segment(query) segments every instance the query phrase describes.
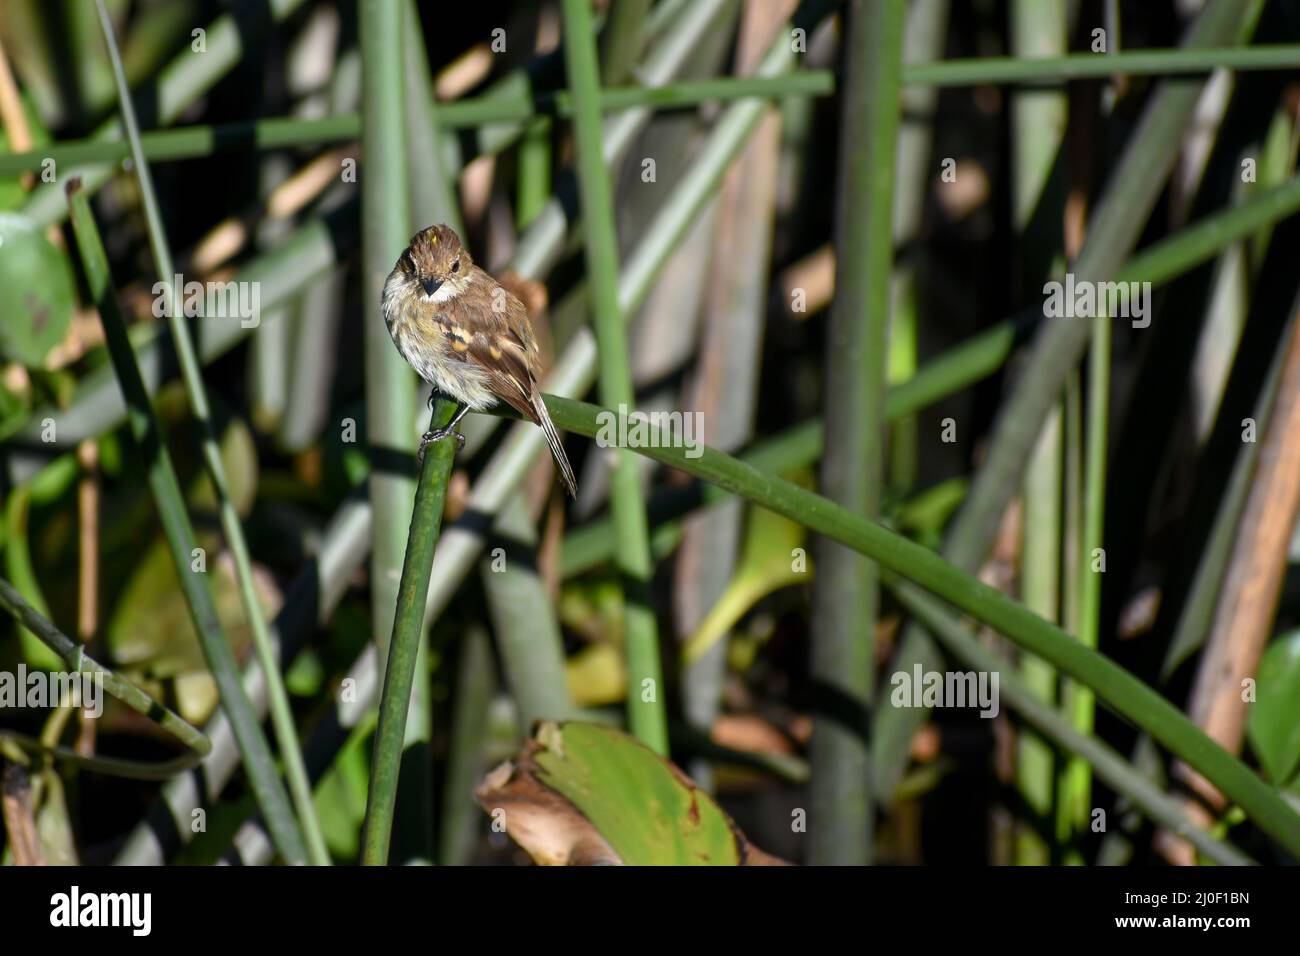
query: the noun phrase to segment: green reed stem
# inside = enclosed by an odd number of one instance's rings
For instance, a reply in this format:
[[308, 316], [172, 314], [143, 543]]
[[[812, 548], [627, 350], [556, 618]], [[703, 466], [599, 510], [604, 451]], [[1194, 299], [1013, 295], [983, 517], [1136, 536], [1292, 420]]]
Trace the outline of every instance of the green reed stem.
[[[619, 262], [610, 183], [605, 164], [599, 97], [600, 88], [591, 10], [587, 0], [564, 0], [565, 52], [569, 83], [574, 102], [574, 129], [589, 285], [599, 352], [599, 392], [605, 405], [632, 408], [634, 400], [625, 326], [619, 300]], [[668, 754], [667, 716], [656, 618], [648, 594], [653, 571], [645, 509], [635, 458], [631, 450], [619, 448], [610, 481], [610, 492], [617, 546], [617, 563], [625, 581], [625, 648], [628, 672], [627, 707], [629, 728], [636, 737], [660, 754]]]
[[90, 294], [100, 313], [110, 357], [128, 410], [128, 419], [170, 548], [179, 580], [196, 631], [219, 692], [222, 707], [230, 721], [251, 784], [278, 851], [288, 863], [305, 862], [305, 846], [265, 738], [241, 681], [232, 650], [221, 625], [208, 587], [192, 564], [198, 548], [181, 489], [128, 338], [124, 314], [113, 288], [107, 258], [86, 197], [75, 178], [67, 186], [73, 230]]
[[147, 160], [140, 146], [140, 132], [113, 28], [103, 0], [95, 0], [117, 87], [123, 125], [130, 145], [156, 269], [163, 284], [165, 311], [191, 410], [201, 429], [201, 449], [205, 470], [216, 494], [220, 522], [233, 560], [243, 610], [250, 629], [255, 653], [265, 674], [270, 716], [310, 863], [325, 866], [331, 862], [316, 812], [311, 783], [304, 763], [290, 702], [254, 583], [251, 558], [240, 518], [230, 497], [229, 486], [197, 355], [173, 280], [176, 273]]
[[[55, 654], [72, 671], [92, 677], [102, 689], [177, 738], [191, 752], [184, 757], [162, 763], [151, 763], [102, 757], [92, 758], [61, 748], [52, 749], [55, 756], [75, 761], [88, 768], [115, 775], [147, 779], [165, 779], [199, 764], [211, 749], [211, 742], [204, 734], [132, 683], [86, 654], [84, 645], [63, 634], [53, 623], [36, 611], [8, 581], [0, 577], [0, 606]], [[26, 738], [3, 731], [3, 735], [27, 749]], [[39, 744], [37, 752], [45, 752], [51, 750]]]
[[[825, 417], [826, 443], [818, 483], [825, 495], [850, 512], [877, 521], [883, 492], [885, 416], [893, 240], [892, 221], [901, 88], [900, 79], [906, 6], [903, 0], [851, 0], [846, 14], [846, 75], [842, 103], [836, 227], [837, 287], [829, 321], [826, 350]], [[879, 608], [878, 567], [853, 550], [823, 541], [819, 546], [813, 597], [812, 678], [841, 706], [816, 714], [811, 753], [811, 863], [865, 865], [873, 858], [874, 822], [869, 780], [869, 715], [875, 681], [874, 638]]]
[[[431, 444], [424, 459], [416, 489], [392, 625], [374, 743], [362, 844], [362, 864], [381, 865], [387, 863], [410, 704], [422, 632], [423, 615], [430, 579], [434, 552], [440, 532], [447, 485], [457, 446], [454, 437]], [[431, 414], [430, 429], [446, 426], [455, 412], [454, 404], [440, 400]]]
[[[1103, 57], [1089, 53], [1035, 59], [981, 58], [904, 65], [903, 85], [951, 86], [1059, 83], [1080, 79], [1121, 75], [1204, 74], [1220, 68], [1242, 71], [1290, 69], [1300, 62], [1300, 45], [1259, 45], [1246, 48], [1129, 51]], [[144, 135], [145, 154], [154, 162], [201, 157], [225, 149], [269, 149], [354, 140], [360, 135], [361, 117], [352, 114], [312, 119], [275, 118], [218, 125], [198, 125]], [[684, 81], [652, 87], [624, 86], [603, 89], [599, 108], [608, 112], [647, 107], [663, 110], [697, 108], [701, 103], [800, 96], [830, 97], [837, 92], [837, 78], [831, 70], [801, 72], [782, 77], [745, 77]], [[565, 91], [521, 91], [512, 97], [499, 92], [439, 105], [439, 124], [450, 129], [468, 129], [525, 122], [546, 115], [571, 116], [575, 106]], [[114, 164], [129, 155], [126, 143], [105, 140], [102, 133], [95, 138], [50, 145], [41, 149], [0, 157], [0, 176], [40, 170], [42, 162], [50, 157], [60, 165]]]
[[[1300, 853], [1300, 814], [1246, 765], [1229, 754], [1192, 723], [1181, 710], [1129, 672], [941, 556], [806, 489], [707, 447], [694, 459], [651, 426], [645, 447], [637, 447], [636, 452], [714, 484], [854, 549], [985, 624], [1092, 689], [1113, 712], [1151, 733], [1164, 747], [1196, 769], [1239, 806], [1267, 834], [1294, 855]], [[608, 410], [577, 401], [547, 396], [547, 404], [556, 425], [570, 432], [594, 437]]]

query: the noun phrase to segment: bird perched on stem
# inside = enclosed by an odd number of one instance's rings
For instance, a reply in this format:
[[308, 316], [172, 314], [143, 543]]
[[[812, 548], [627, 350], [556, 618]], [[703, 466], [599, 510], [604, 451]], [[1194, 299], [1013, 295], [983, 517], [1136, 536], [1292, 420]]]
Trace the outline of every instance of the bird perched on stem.
[[454, 428], [469, 410], [482, 411], [502, 400], [542, 428], [565, 488], [572, 498], [577, 494], [575, 477], [537, 385], [539, 351], [525, 307], [519, 299], [473, 262], [456, 232], [445, 225], [433, 225], [416, 233], [384, 283], [382, 310], [387, 327], [400, 354], [435, 391], [429, 403], [439, 394], [459, 405], [457, 412], [446, 427], [423, 434], [418, 453], [421, 460], [428, 445], [451, 435], [463, 444], [465, 439]]

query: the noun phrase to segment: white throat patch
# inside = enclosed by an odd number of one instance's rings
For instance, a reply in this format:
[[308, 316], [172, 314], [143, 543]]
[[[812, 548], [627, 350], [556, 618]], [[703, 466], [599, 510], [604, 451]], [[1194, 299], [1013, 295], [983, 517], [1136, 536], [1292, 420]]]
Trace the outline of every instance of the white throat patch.
[[444, 282], [431, 296], [423, 296], [427, 301], [431, 301], [437, 303], [443, 303], [451, 299], [457, 294], [457, 290], [448, 283]]

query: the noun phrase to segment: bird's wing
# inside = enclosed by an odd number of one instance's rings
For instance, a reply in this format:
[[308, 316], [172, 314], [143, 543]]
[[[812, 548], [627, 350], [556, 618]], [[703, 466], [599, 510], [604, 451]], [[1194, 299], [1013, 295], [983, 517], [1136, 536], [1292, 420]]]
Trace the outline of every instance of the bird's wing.
[[[522, 303], [506, 290], [506, 308], [500, 312], [490, 309], [480, 309], [466, 314], [465, 321], [459, 324], [447, 314], [440, 314], [439, 321], [454, 357], [483, 369], [488, 373], [488, 388], [499, 398], [537, 424], [538, 416], [533, 404], [533, 394], [536, 390], [532, 368], [535, 349]], [[511, 314], [517, 309], [523, 317], [522, 335], [516, 316]]]

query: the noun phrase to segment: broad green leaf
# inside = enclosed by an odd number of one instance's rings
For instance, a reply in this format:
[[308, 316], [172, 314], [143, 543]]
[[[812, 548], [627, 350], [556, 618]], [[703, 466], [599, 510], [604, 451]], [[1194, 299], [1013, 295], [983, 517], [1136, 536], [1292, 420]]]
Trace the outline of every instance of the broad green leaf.
[[0, 316], [0, 356], [33, 368], [41, 367], [51, 349], [63, 339], [71, 319], [75, 298], [73, 280], [65, 256], [25, 217], [12, 213], [0, 213]]
[[[10, 494], [4, 506], [5, 544], [3, 555], [4, 574], [38, 612], [47, 618], [51, 617], [50, 610], [34, 568], [31, 553], [28, 521], [32, 496], [30, 486], [18, 486]], [[63, 667], [61, 658], [25, 628], [18, 627], [24, 659], [30, 667], [53, 670]]]
[[631, 865], [737, 865], [740, 861], [736, 834], [729, 819], [713, 800], [665, 760], [628, 735], [606, 726], [577, 722], [543, 725], [537, 739], [542, 746], [535, 755], [540, 781], [568, 799], [607, 841], [624, 863]]
[[1256, 701], [1251, 707], [1248, 725], [1248, 734], [1252, 746], [1271, 779], [1279, 785], [1290, 779], [1300, 765], [1300, 630], [1294, 630], [1278, 637], [1269, 644], [1261, 659], [1257, 674]]

